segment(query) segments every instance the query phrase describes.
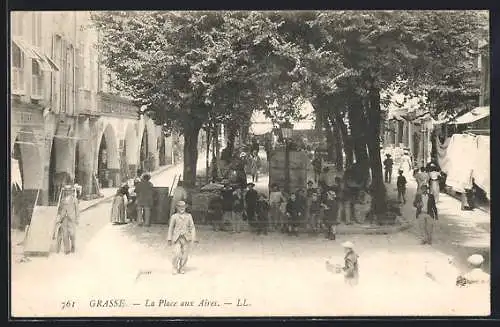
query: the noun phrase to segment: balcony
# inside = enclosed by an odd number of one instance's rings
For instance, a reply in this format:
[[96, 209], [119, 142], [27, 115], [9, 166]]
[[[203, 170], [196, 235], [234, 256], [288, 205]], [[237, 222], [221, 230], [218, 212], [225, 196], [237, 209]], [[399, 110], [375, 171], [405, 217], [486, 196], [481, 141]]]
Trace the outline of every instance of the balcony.
[[43, 87], [43, 76], [41, 75], [32, 75], [31, 92], [31, 98], [34, 99], [39, 100], [43, 99], [44, 92]]
[[138, 108], [132, 104], [132, 102], [119, 96], [101, 92], [99, 95], [98, 106], [99, 110], [102, 115], [120, 117], [137, 118], [137, 114]]
[[11, 78], [11, 90], [12, 94], [21, 95], [25, 94], [24, 72], [24, 70], [18, 67], [12, 67], [11, 72], [12, 73]]

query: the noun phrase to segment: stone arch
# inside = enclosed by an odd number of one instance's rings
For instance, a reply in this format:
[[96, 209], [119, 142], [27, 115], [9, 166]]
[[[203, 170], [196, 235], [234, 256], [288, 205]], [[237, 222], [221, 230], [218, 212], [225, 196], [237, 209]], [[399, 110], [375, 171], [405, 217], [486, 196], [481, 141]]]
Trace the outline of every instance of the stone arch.
[[112, 187], [119, 183], [119, 178], [120, 164], [117, 137], [112, 125], [108, 124], [97, 140], [95, 168], [97, 167], [97, 176], [102, 188], [103, 187]]
[[[49, 168], [49, 174], [48, 179], [49, 183], [48, 194], [50, 204], [56, 204], [58, 200], [58, 196], [60, 192], [61, 187], [66, 184], [71, 184], [74, 182], [75, 174], [74, 168], [75, 152], [75, 140], [59, 135], [65, 135], [57, 131], [53, 138], [50, 151]], [[70, 133], [69, 137], [73, 137], [74, 133]]]

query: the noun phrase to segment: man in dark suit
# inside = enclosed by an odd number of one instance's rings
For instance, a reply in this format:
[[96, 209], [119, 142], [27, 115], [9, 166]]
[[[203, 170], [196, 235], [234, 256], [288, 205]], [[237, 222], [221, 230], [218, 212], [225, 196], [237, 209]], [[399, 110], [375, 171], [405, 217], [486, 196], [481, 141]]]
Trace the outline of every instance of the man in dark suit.
[[419, 224], [422, 231], [423, 237], [422, 244], [432, 244], [432, 237], [435, 223], [438, 219], [438, 213], [434, 196], [428, 192], [428, 186], [425, 184], [421, 186], [421, 193], [417, 193], [414, 202], [414, 206], [417, 210], [416, 215], [419, 220]]

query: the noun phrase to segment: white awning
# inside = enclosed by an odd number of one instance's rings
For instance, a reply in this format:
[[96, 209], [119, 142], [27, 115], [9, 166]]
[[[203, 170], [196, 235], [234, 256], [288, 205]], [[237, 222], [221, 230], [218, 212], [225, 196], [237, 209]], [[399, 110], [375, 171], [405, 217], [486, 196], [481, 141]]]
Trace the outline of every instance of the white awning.
[[262, 135], [268, 133], [270, 133], [273, 129], [273, 124], [269, 122], [255, 122], [251, 124], [250, 128], [250, 132], [255, 135]]
[[43, 52], [43, 51], [35, 46], [29, 44], [20, 38], [18, 37], [12, 37], [12, 41], [15, 45], [19, 47], [22, 52], [29, 58], [35, 60], [40, 66], [41, 70], [46, 71], [60, 71], [59, 67], [46, 55]]
[[481, 119], [488, 117], [490, 114], [490, 108], [489, 106], [485, 106], [483, 107], [478, 107], [463, 115], [456, 118], [449, 123], [454, 124], [467, 124], [472, 123]]
[[22, 188], [22, 180], [19, 165], [18, 160], [11, 158], [11, 185], [17, 185], [21, 190]]

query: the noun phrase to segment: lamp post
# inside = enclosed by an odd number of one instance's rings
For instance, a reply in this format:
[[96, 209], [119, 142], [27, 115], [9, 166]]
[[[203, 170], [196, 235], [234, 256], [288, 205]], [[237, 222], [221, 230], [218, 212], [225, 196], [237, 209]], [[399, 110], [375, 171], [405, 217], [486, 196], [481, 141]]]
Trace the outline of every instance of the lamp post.
[[283, 140], [284, 138], [285, 146], [285, 192], [288, 193], [290, 192], [290, 164], [289, 145], [289, 141], [292, 135], [293, 126], [294, 125], [287, 121], [281, 125], [281, 129]]

